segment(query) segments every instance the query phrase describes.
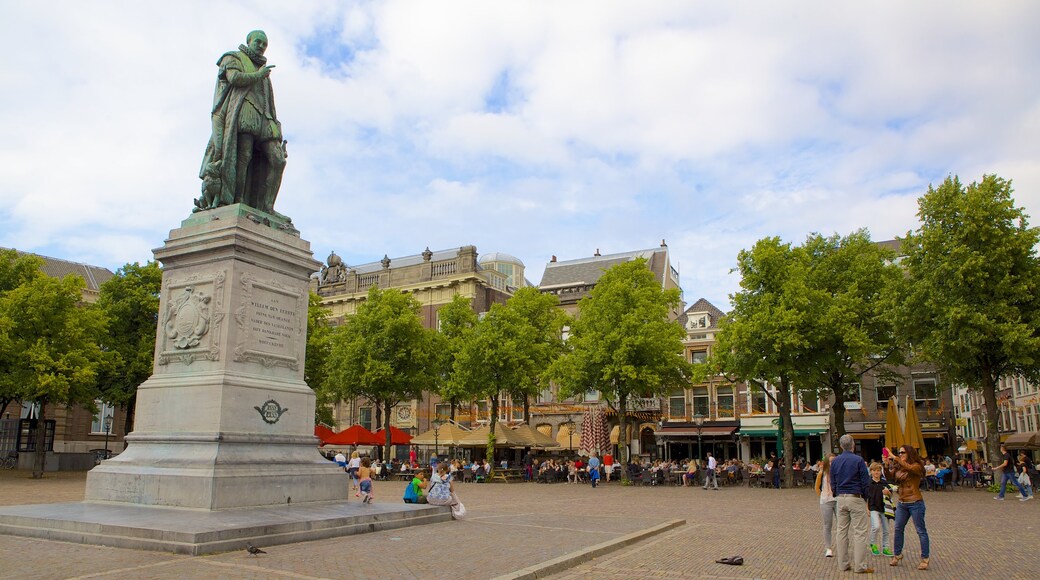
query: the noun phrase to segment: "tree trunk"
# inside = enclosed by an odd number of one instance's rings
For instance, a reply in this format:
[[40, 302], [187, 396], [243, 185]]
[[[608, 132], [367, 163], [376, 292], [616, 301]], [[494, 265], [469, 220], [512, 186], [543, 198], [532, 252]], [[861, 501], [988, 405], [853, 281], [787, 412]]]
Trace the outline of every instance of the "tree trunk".
[[384, 422], [383, 427], [385, 431], [385, 444], [383, 458], [385, 459], [391, 457], [391, 441], [392, 435], [390, 427], [390, 423], [392, 402], [388, 400], [383, 403], [384, 416], [383, 419]]
[[529, 425], [531, 420], [530, 411], [530, 400], [529, 396], [525, 394], [524, 397], [524, 422]]
[[618, 407], [619, 429], [618, 442], [621, 467], [621, 473], [622, 485], [629, 485], [628, 473], [629, 457], [630, 448], [627, 439], [627, 394], [619, 394], [618, 399]]
[[832, 386], [831, 389], [834, 396], [834, 402], [832, 406], [832, 410], [834, 419], [834, 426], [836, 435], [835, 439], [832, 443], [832, 448], [837, 447], [837, 439], [846, 434], [845, 425], [845, 408], [844, 404], [845, 400], [843, 386]]
[[984, 372], [982, 378], [982, 392], [986, 408], [986, 424], [987, 428], [986, 443], [986, 451], [987, 455], [986, 460], [992, 465], [998, 463], [1001, 456], [999, 449], [1000, 444], [998, 426], [999, 412], [996, 395], [996, 382], [988, 372]]
[[784, 477], [787, 488], [792, 490], [794, 482], [794, 474], [793, 470], [794, 460], [793, 422], [791, 412], [791, 390], [789, 381], [786, 377], [781, 377], [778, 394], [778, 409], [781, 421], [782, 433], [782, 449], [784, 461]]
[[131, 396], [125, 406], [126, 412], [123, 431], [124, 435], [132, 432], [135, 418], [136, 400], [137, 393], [136, 390]]
[[37, 419], [32, 479], [42, 479], [45, 467], [46, 449], [46, 426], [45, 417], [46, 401], [40, 400]]
[[489, 422], [489, 429], [488, 442], [486, 448], [487, 460], [489, 464], [494, 464], [495, 440], [495, 430], [497, 423], [498, 412], [499, 408], [498, 399], [498, 392], [492, 397], [491, 406], [491, 416]]

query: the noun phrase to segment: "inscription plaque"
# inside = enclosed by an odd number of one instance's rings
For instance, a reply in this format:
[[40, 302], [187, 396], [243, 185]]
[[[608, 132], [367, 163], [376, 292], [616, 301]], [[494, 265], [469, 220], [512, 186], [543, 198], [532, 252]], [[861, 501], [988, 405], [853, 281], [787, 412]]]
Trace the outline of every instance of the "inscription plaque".
[[278, 365], [297, 370], [299, 365], [299, 351], [306, 312], [302, 294], [271, 281], [265, 283], [246, 275], [242, 281], [244, 289], [244, 302], [235, 314], [243, 339], [235, 349], [235, 360], [257, 362], [269, 367]]

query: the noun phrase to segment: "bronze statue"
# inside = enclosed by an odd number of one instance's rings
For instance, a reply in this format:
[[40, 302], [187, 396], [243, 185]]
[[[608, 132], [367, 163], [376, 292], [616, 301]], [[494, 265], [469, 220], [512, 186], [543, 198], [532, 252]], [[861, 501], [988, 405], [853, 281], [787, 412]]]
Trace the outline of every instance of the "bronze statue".
[[274, 204], [279, 190], [287, 155], [280, 122], [277, 118], [270, 75], [274, 65], [268, 65], [264, 55], [269, 41], [263, 31], [257, 30], [247, 34], [247, 44], [223, 54], [217, 62], [219, 68], [211, 115], [212, 134], [206, 149], [200, 173], [203, 194], [195, 203], [195, 211], [205, 210], [235, 203], [241, 203], [274, 215]]

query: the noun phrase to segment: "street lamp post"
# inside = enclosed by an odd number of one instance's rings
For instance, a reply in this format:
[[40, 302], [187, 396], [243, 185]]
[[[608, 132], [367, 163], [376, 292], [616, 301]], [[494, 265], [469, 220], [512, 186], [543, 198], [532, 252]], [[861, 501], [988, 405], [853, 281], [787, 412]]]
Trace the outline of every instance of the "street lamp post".
[[568, 453], [573, 453], [573, 432], [576, 425], [572, 415], [568, 417], [569, 421], [565, 424], [569, 427], [568, 428], [569, 444], [568, 449]]
[[703, 414], [698, 413], [693, 416], [693, 420], [695, 424], [697, 430], [698, 444], [698, 460], [702, 459], [703, 455], [702, 452], [702, 432], [703, 424], [706, 418]]
[[105, 430], [105, 439], [104, 458], [107, 459], [109, 458], [108, 444], [113, 419], [112, 415], [109, 415], [104, 418], [103, 422]]
[[435, 442], [435, 446], [434, 455], [436, 456], [439, 452], [439, 429], [442, 423], [438, 420], [435, 420], [433, 424], [434, 428]]

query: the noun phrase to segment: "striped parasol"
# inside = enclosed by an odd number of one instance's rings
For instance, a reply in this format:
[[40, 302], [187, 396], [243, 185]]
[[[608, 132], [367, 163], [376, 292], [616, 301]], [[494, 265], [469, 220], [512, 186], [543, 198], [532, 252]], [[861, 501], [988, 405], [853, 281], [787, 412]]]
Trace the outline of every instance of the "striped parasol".
[[597, 450], [595, 446], [596, 444], [593, 429], [593, 415], [592, 406], [587, 406], [581, 419], [580, 441], [578, 451], [580, 455], [588, 456], [592, 452]]
[[593, 439], [598, 454], [602, 455], [610, 450], [611, 446], [609, 430], [610, 426], [604, 408], [598, 406], [593, 412], [592, 425]]

